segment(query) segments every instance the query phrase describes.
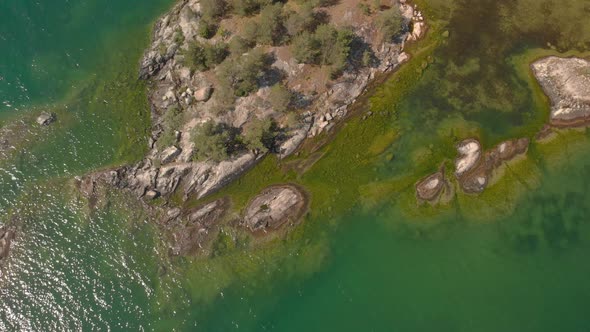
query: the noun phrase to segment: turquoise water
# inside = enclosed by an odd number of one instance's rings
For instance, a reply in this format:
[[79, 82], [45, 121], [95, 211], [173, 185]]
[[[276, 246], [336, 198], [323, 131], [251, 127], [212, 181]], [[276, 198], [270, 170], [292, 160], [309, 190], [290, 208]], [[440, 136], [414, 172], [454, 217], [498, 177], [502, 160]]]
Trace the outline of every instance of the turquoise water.
[[[490, 213], [482, 207], [466, 211], [465, 205], [455, 204], [443, 212], [410, 216], [397, 196], [383, 197], [368, 209], [359, 202], [341, 215], [310, 214], [291, 239], [259, 250], [241, 250], [216, 258], [170, 258], [156, 228], [128, 197], [116, 195], [90, 214], [84, 201], [78, 199], [69, 179], [93, 170], [139, 158], [149, 111], [145, 102], [144, 85], [136, 80], [137, 63], [143, 48], [147, 45], [150, 25], [173, 1], [124, 0], [108, 3], [92, 0], [42, 2], [25, 0], [0, 2], [0, 111], [7, 122], [49, 108], [58, 112], [59, 122], [41, 131], [31, 129], [15, 156], [0, 162], [0, 220], [18, 217], [21, 229], [11, 257], [0, 278], [0, 330], [62, 331], [66, 330], [297, 331], [582, 331], [590, 330], [590, 265], [586, 257], [590, 251], [590, 195], [589, 140], [587, 132], [569, 133], [557, 149], [538, 147], [531, 152], [536, 169], [514, 170], [514, 188], [527, 187], [525, 194], [505, 193], [506, 200], [515, 200], [517, 208], [481, 222], [476, 215]], [[526, 35], [504, 34], [502, 23], [474, 29], [471, 19], [485, 12], [495, 14], [495, 2], [465, 2], [453, 11], [432, 0], [437, 13], [459, 12], [451, 18], [441, 14], [452, 34], [448, 44], [435, 53], [438, 60], [426, 70], [421, 81], [399, 106], [401, 123], [414, 131], [418, 123], [434, 131], [447, 114], [459, 114], [476, 125], [488, 143], [528, 131], [527, 121], [537, 121], [546, 109], [532, 109], [533, 91], [501, 60], [528, 48], [541, 46], [556, 33], [541, 34], [532, 28]], [[376, 163], [377, 182], [395, 178], [412, 159], [416, 145], [430, 144], [433, 134], [414, 139], [406, 135], [390, 147], [400, 164]], [[481, 45], [497, 37], [502, 59], [483, 48], [465, 49], [465, 45]], [[537, 176], [543, 180], [530, 186], [525, 175]], [[504, 201], [490, 201], [491, 209], [500, 209]], [[462, 92], [460, 82], [479, 89]], [[451, 58], [460, 69], [453, 76]], [[315, 179], [319, 186], [333, 183]], [[317, 201], [312, 210], [324, 205]], [[477, 58], [477, 67], [468, 60]]]

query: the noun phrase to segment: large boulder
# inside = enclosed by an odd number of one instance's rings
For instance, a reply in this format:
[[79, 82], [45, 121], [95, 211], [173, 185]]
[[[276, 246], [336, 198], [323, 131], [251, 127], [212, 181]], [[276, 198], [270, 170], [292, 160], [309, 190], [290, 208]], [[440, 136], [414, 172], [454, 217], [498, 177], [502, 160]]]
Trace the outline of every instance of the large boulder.
[[576, 57], [564, 58], [552, 56], [538, 60], [531, 65], [535, 76], [550, 99], [552, 103], [550, 123], [555, 126], [572, 126], [585, 125], [590, 122], [590, 61]]
[[209, 100], [213, 91], [213, 88], [209, 86], [198, 89], [194, 94], [195, 100], [201, 102], [205, 102]]
[[253, 199], [247, 208], [244, 219], [246, 226], [253, 232], [265, 232], [279, 229], [283, 225], [288, 221], [297, 222], [300, 217], [306, 205], [304, 194], [294, 186], [278, 186], [265, 189], [264, 191]]
[[57, 117], [55, 113], [45, 112], [43, 112], [37, 117], [36, 121], [39, 125], [46, 126], [51, 124], [56, 121]]

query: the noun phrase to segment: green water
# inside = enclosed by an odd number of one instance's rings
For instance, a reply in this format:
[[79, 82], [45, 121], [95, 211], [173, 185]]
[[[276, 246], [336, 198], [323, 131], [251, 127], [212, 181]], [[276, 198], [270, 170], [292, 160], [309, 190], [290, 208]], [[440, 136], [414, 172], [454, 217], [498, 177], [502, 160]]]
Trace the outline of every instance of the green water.
[[[124, 0], [107, 4], [94, 0], [39, 2], [26, 0], [0, 3], [0, 113], [9, 122], [48, 107], [58, 112], [59, 122], [49, 128], [22, 133], [29, 136], [14, 156], [0, 162], [0, 208], [2, 220], [17, 215], [21, 220], [21, 234], [0, 279], [0, 330], [61, 331], [65, 330], [304, 331], [590, 331], [590, 225], [587, 218], [590, 214], [590, 136], [585, 130], [566, 132], [549, 144], [533, 144], [527, 159], [509, 166], [506, 176], [479, 198], [459, 194], [451, 204], [437, 208], [415, 205], [412, 190], [415, 181], [454, 156], [453, 145], [458, 139], [477, 134], [487, 147], [507, 138], [533, 135], [547, 118], [548, 106], [525, 67], [549, 43], [563, 50], [585, 50], [590, 42], [589, 1], [459, 1], [426, 1], [433, 36], [416, 47], [414, 60], [378, 90], [366, 107], [376, 114], [367, 121], [352, 120], [322, 152], [324, 156], [305, 173], [280, 172], [271, 157], [219, 195], [229, 194], [238, 205], [261, 186], [287, 179], [304, 185], [311, 192], [312, 206], [304, 222], [286, 237], [260, 246], [239, 240], [234, 249], [214, 258], [170, 258], [158, 232], [129, 198], [115, 194], [107, 205], [90, 214], [67, 180], [94, 169], [141, 158], [149, 115], [142, 83], [136, 81], [137, 61], [148, 40], [150, 23], [173, 2]], [[440, 37], [448, 29], [449, 38]]]

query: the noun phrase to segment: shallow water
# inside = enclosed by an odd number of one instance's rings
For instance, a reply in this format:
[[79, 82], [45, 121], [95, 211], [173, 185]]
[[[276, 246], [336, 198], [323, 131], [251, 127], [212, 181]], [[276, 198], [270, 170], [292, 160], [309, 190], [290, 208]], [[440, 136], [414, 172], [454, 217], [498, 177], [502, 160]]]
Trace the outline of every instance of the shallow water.
[[[590, 265], [585, 258], [590, 250], [589, 200], [590, 174], [590, 139], [585, 131], [566, 134], [554, 143], [532, 147], [531, 158], [511, 167], [506, 178], [479, 199], [460, 196], [448, 207], [436, 211], [406, 205], [409, 189], [400, 188], [406, 176], [413, 182], [452, 155], [453, 136], [477, 134], [488, 147], [507, 137], [531, 135], [545, 119], [548, 105], [539, 105], [539, 97], [510, 58], [550, 43], [566, 48], [585, 46], [590, 26], [579, 17], [590, 8], [588, 1], [571, 1], [567, 9], [544, 11], [558, 3], [550, 1], [542, 9], [533, 1], [466, 1], [454, 3], [430, 1], [432, 14], [451, 35], [438, 47], [416, 86], [400, 101], [394, 100], [395, 83], [385, 85], [377, 95], [389, 108], [378, 133], [353, 126], [344, 129], [321, 161], [299, 179], [314, 194], [312, 212], [289, 240], [258, 250], [238, 250], [209, 260], [168, 258], [161, 239], [143, 214], [122, 196], [112, 197], [111, 204], [88, 216], [84, 203], [78, 200], [68, 179], [92, 170], [140, 157], [142, 152], [133, 151], [146, 125], [145, 87], [135, 80], [137, 60], [148, 41], [149, 25], [172, 1], [147, 1], [128, 0], [107, 4], [92, 0], [51, 2], [10, 1], [0, 4], [0, 49], [10, 51], [0, 53], [0, 111], [6, 119], [50, 107], [59, 112], [59, 123], [33, 136], [12, 159], [0, 161], [0, 209], [3, 218], [19, 216], [22, 230], [8, 265], [0, 279], [0, 330], [99, 330], [307, 331], [583, 331], [590, 328]], [[363, 162], [347, 139], [356, 129], [368, 135], [354, 139], [380, 142], [395, 130], [396, 140], [375, 146], [375, 155]], [[540, 14], [558, 23], [545, 30]], [[577, 27], [579, 33], [565, 41], [557, 39]], [[341, 172], [330, 167], [350, 164], [350, 173]], [[523, 26], [521, 11], [534, 15]], [[350, 205], [346, 210], [338, 208], [340, 202]], [[482, 17], [490, 18], [490, 24], [481, 24]]]

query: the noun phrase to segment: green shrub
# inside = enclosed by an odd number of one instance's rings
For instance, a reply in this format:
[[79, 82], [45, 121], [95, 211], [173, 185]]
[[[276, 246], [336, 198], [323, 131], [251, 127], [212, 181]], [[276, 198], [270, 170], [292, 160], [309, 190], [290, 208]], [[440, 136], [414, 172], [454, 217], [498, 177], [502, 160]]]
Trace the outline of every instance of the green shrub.
[[207, 44], [203, 44], [199, 42], [194, 42], [189, 45], [188, 50], [184, 52], [184, 65], [193, 70], [205, 71], [214, 67], [225, 59], [228, 56], [227, 45], [220, 43], [213, 45]]
[[385, 11], [381, 12], [377, 18], [376, 22], [378, 27], [382, 33], [385, 41], [391, 41], [402, 31], [403, 27], [403, 19], [400, 10], [397, 6], [392, 7], [392, 8]]
[[320, 65], [332, 65], [331, 74], [333, 77], [339, 75], [346, 65], [350, 54], [350, 46], [354, 38], [354, 34], [349, 29], [337, 30], [332, 26], [324, 24], [319, 26], [313, 34], [305, 32], [296, 37], [293, 42], [292, 47], [293, 55], [299, 62]]
[[262, 8], [273, 3], [273, 0], [232, 0], [231, 2], [232, 8], [234, 13], [241, 16], [249, 16], [254, 14], [258, 12]]
[[217, 32], [218, 26], [216, 22], [211, 19], [205, 18], [204, 18], [200, 21], [197, 32], [199, 36], [203, 38], [208, 39], [212, 38]]
[[243, 140], [247, 147], [252, 150], [256, 150], [260, 152], [268, 152], [274, 145], [276, 134], [276, 124], [269, 118], [260, 119], [256, 118], [248, 124], [243, 133]]
[[253, 20], [250, 20], [243, 28], [242, 34], [241, 35], [244, 40], [248, 43], [254, 46], [256, 43], [258, 35], [259, 26], [257, 22]]
[[241, 36], [237, 35], [239, 36], [235, 36], [230, 40], [229, 45], [229, 51], [232, 56], [240, 56], [245, 53], [249, 51], [254, 45], [255, 44], [251, 42]]
[[260, 44], [273, 45], [279, 45], [284, 41], [285, 33], [285, 28], [283, 25], [284, 18], [283, 11], [283, 5], [279, 2], [265, 7], [261, 11], [258, 26], [257, 40]]
[[312, 33], [305, 31], [294, 38], [291, 45], [291, 49], [294, 57], [298, 62], [303, 63], [316, 64], [320, 56], [320, 46], [317, 41], [314, 37]]
[[207, 160], [220, 161], [228, 158], [229, 154], [229, 149], [231, 142], [231, 137], [228, 132], [221, 126], [210, 120], [196, 127], [192, 131], [191, 137], [195, 145], [195, 151], [193, 155], [193, 160], [198, 161], [203, 161]]
[[318, 15], [313, 11], [313, 7], [307, 4], [303, 4], [298, 12], [289, 12], [286, 18], [284, 25], [287, 32], [290, 36], [295, 36], [305, 31], [313, 32], [320, 21]]
[[263, 74], [266, 68], [267, 55], [259, 49], [255, 49], [250, 52], [241, 56], [234, 58], [229, 58], [220, 65], [217, 70], [217, 75], [221, 85], [229, 91], [233, 91], [236, 96], [245, 96], [258, 89], [259, 85], [259, 81]]
[[277, 83], [270, 88], [269, 99], [271, 106], [275, 111], [282, 112], [286, 112], [290, 105], [292, 97], [291, 93], [283, 84]]

